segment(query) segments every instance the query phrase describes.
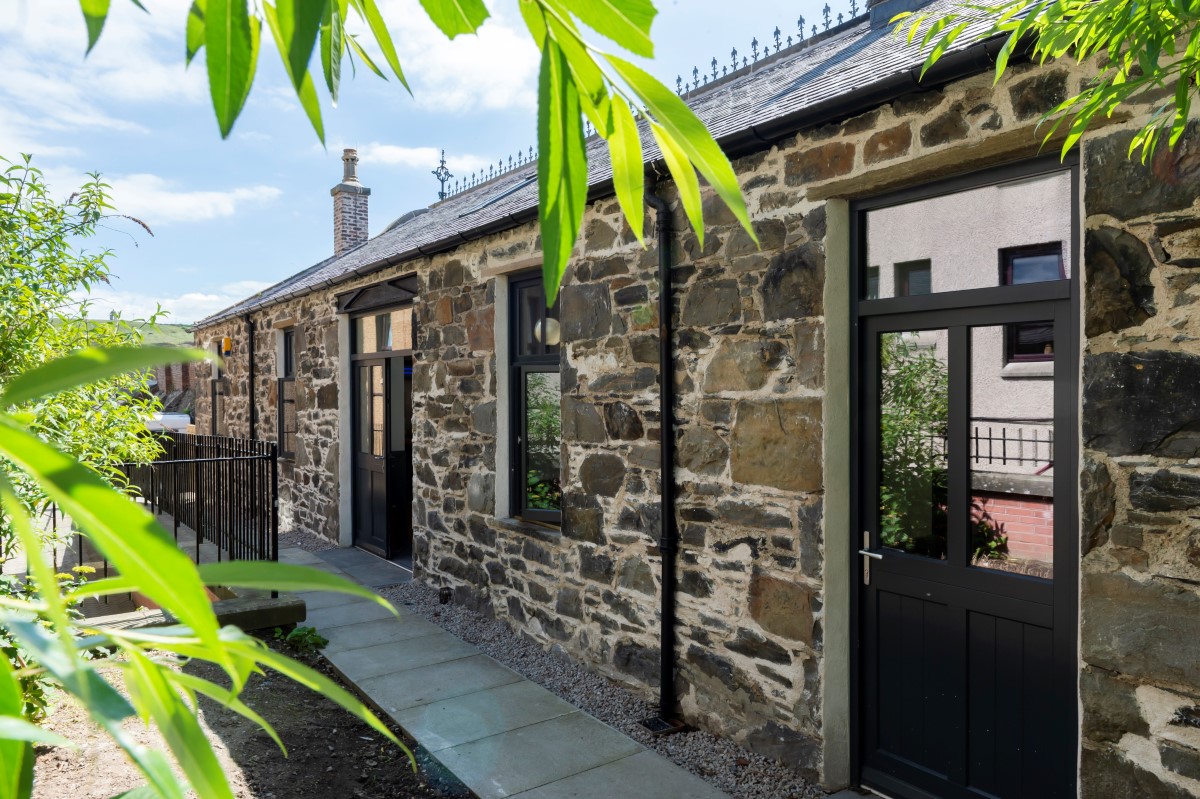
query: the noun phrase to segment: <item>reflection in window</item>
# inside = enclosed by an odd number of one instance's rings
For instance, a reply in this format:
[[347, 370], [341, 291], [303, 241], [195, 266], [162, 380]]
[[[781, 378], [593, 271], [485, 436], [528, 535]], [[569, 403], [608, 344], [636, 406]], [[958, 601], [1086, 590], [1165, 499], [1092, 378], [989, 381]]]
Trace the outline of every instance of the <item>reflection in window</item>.
[[561, 517], [562, 498], [561, 427], [561, 397], [557, 311], [546, 307], [541, 274], [513, 281], [510, 285], [511, 326], [510, 335], [512, 408], [514, 413], [513, 438], [510, 445], [513, 465], [512, 488], [512, 515], [532, 520], [558, 523]]
[[[1072, 259], [1071, 207], [1076, 203], [1072, 193], [1070, 169], [867, 210], [864, 215], [866, 239], [861, 268], [865, 273], [859, 283], [863, 299], [867, 299], [874, 284], [878, 286], [878, 299], [994, 287], [1007, 283], [1005, 276], [997, 273], [997, 252], [1044, 242], [1061, 242], [1058, 252], [1062, 269], [1056, 275], [1053, 261], [1030, 258], [1017, 263], [1013, 283], [1069, 278]], [[920, 282], [923, 276], [911, 275], [906, 282], [899, 267], [928, 261], [928, 281]], [[879, 282], [873, 284], [869, 272], [875, 264], [879, 267]]]
[[879, 535], [881, 545], [932, 558], [945, 559], [947, 543], [947, 507], [948, 490], [946, 448], [949, 414], [947, 365], [934, 348], [919, 346], [913, 333], [889, 333], [880, 336], [879, 365]]
[[370, 354], [378, 352], [401, 351], [411, 350], [413, 346], [412, 306], [408, 305], [390, 311], [356, 318], [353, 323], [354, 354]]
[[296, 328], [289, 328], [282, 331], [281, 338], [281, 361], [279, 369], [278, 390], [279, 405], [278, 436], [279, 450], [282, 457], [293, 457], [296, 450], [297, 417], [296, 410]]
[[931, 260], [926, 259], [895, 264], [895, 277], [896, 281], [895, 296], [911, 296], [926, 295], [932, 293]]
[[879, 296], [879, 290], [880, 270], [879, 266], [867, 266], [867, 274], [866, 299], [877, 299]]
[[[1032, 247], [1013, 248], [1001, 250], [1002, 279], [1006, 285], [1018, 285], [1064, 279], [1066, 274], [1063, 265], [1061, 241]], [[1053, 325], [1048, 322], [1009, 324], [1005, 330], [1005, 362], [1053, 361]]]

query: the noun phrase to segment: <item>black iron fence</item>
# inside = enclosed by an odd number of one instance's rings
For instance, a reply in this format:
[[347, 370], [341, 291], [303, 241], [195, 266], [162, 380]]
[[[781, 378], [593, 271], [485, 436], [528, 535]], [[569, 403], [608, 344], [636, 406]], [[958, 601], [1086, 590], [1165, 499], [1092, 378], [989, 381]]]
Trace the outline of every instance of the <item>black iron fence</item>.
[[169, 515], [175, 537], [179, 542], [181, 525], [193, 531], [194, 560], [200, 562], [202, 545], [206, 542], [215, 546], [215, 559], [278, 560], [277, 500], [278, 496], [277, 447], [274, 442], [215, 436], [178, 433], [164, 438], [164, 455], [150, 464], [129, 464], [122, 469], [151, 512]]

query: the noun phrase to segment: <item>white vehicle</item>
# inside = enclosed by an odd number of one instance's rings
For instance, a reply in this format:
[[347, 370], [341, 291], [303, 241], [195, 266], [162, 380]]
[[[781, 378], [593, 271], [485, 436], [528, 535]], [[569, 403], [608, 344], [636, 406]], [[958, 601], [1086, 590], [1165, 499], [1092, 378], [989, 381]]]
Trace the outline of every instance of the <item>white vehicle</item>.
[[191, 420], [188, 414], [178, 413], [154, 413], [146, 423], [147, 429], [153, 432], [169, 431], [174, 432], [187, 432], [191, 424]]

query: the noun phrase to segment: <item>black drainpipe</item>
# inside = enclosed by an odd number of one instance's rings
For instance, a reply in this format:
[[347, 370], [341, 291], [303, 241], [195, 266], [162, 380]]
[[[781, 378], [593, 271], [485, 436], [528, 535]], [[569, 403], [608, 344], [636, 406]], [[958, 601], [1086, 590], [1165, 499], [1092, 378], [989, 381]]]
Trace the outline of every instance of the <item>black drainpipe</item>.
[[255, 344], [255, 330], [251, 315], [247, 313], [244, 317], [247, 334], [248, 373], [247, 378], [249, 439], [256, 439], [256, 428], [257, 424], [256, 401], [254, 390]]
[[656, 211], [655, 221], [659, 254], [659, 299], [660, 435], [660, 519], [661, 533], [659, 548], [662, 564], [661, 594], [660, 667], [659, 717], [642, 722], [652, 732], [660, 734], [681, 729], [681, 723], [673, 718], [676, 706], [675, 685], [676, 564], [677, 534], [675, 521], [674, 440], [674, 420], [673, 413], [675, 398], [673, 346], [673, 297], [671, 271], [671, 214], [668, 204], [653, 192], [653, 184], [645, 199]]

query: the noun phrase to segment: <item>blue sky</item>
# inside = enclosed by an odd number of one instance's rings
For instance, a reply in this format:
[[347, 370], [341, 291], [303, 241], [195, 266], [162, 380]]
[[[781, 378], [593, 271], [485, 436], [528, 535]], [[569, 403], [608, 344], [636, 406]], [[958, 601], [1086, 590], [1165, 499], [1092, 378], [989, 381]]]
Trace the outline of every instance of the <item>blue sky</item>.
[[[251, 97], [229, 140], [221, 141], [210, 105], [202, 62], [183, 68], [183, 23], [190, 0], [146, 0], [150, 15], [117, 0], [100, 43], [85, 61], [85, 28], [75, 0], [6, 0], [0, 19], [0, 154], [10, 159], [30, 151], [56, 191], [65, 196], [90, 172], [99, 170], [111, 185], [118, 210], [146, 222], [155, 236], [117, 218], [88, 246], [113, 248], [114, 282], [94, 292], [94, 316], [116, 309], [133, 316], [146, 315], [160, 302], [174, 322], [190, 323], [330, 255], [332, 248], [331, 187], [340, 179], [342, 147], [359, 147], [361, 180], [372, 189], [370, 212], [372, 236], [406, 211], [435, 202], [438, 185], [431, 172], [443, 147], [452, 171], [460, 177], [535, 144], [537, 53], [519, 20], [514, 0], [487, 3], [494, 13], [478, 35], [448, 42], [431, 26], [415, 0], [380, 0], [415, 96], [368, 73], [344, 83], [339, 108], [324, 106], [327, 148], [322, 148], [293, 96], [275, 51], [265, 44]], [[747, 53], [752, 37], [765, 42], [778, 24], [784, 36], [795, 32], [798, 15], [818, 20], [823, 2], [660, 0], [654, 31], [658, 57], [649, 67], [667, 83], [716, 57], [725, 64], [731, 47]]]

